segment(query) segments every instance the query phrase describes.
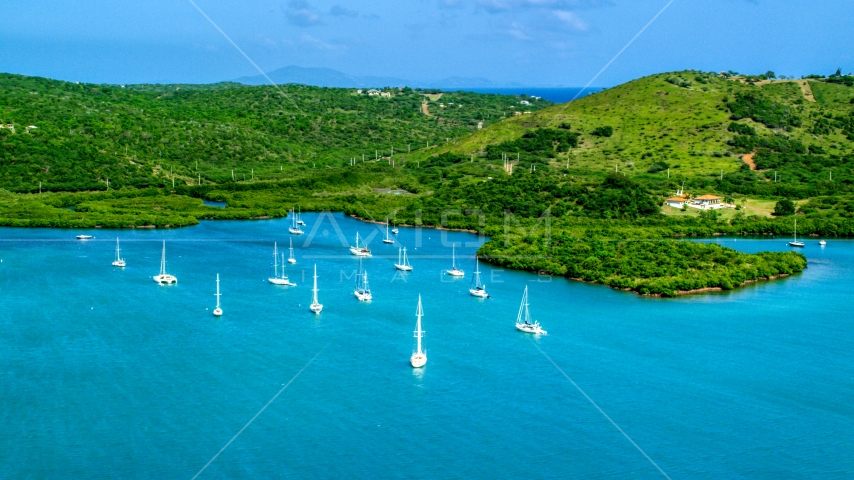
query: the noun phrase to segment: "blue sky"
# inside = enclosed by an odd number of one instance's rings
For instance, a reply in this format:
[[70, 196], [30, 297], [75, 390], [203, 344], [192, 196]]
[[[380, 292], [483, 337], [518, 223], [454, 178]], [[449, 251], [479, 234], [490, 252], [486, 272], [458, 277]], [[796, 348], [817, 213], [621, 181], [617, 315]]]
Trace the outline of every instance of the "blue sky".
[[[288, 65], [333, 68], [354, 75], [381, 75], [430, 80], [451, 76], [482, 77], [495, 81], [535, 86], [584, 86], [669, 0], [417, 0], [356, 2], [347, 0], [248, 0], [244, 1], [194, 0], [261, 68], [268, 71]], [[159, 81], [180, 82], [210, 82], [257, 74], [253, 66], [186, 0], [150, 0], [146, 2], [42, 0], [38, 2], [5, 2], [0, 20], [0, 71], [92, 82], [131, 83]], [[770, 69], [782, 75], [828, 74], [841, 66], [845, 72], [854, 70], [854, 2], [821, 0], [676, 0], [592, 85], [609, 86], [652, 73], [684, 69], [725, 70], [759, 73]]]

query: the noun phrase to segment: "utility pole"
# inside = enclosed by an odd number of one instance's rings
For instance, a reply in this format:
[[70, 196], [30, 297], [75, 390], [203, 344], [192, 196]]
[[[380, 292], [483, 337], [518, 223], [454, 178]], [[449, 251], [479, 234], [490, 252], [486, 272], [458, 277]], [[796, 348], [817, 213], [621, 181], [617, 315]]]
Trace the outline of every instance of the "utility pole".
[[234, 171], [232, 168], [231, 173], [232, 179], [234, 182], [235, 177], [234, 179]]
[[670, 176], [670, 168], [668, 168], [667, 171], [667, 177], [669, 180]]

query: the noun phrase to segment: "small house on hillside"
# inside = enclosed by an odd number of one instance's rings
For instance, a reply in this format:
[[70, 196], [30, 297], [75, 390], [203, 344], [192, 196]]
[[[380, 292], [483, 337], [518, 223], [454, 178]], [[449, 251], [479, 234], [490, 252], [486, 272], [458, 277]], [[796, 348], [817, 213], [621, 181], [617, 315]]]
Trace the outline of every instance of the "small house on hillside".
[[709, 194], [705, 194], [695, 198], [692, 201], [694, 207], [702, 209], [710, 209], [721, 208], [725, 205], [721, 203], [721, 197]]
[[391, 93], [391, 92], [384, 91], [380, 93], [380, 96], [383, 97], [389, 98], [392, 96]]
[[688, 200], [687, 196], [678, 192], [677, 191], [677, 195], [674, 196], [667, 199], [665, 203], [668, 206], [681, 209]]
[[369, 96], [373, 96], [380, 95], [380, 91], [375, 89], [371, 89], [367, 91], [367, 93]]

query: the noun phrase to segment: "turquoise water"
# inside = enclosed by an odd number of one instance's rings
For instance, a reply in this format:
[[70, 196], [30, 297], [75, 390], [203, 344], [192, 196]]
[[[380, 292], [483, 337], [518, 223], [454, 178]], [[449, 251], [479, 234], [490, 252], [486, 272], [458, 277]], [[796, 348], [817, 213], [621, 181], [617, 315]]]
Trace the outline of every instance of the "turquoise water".
[[[276, 287], [266, 283], [273, 240], [286, 247], [288, 220], [207, 222], [181, 230], [87, 231], [97, 238], [84, 242], [72, 240], [82, 230], [0, 229], [0, 460], [2, 477], [61, 478], [101, 476], [191, 478], [317, 354], [316, 358], [198, 478], [344, 477], [565, 478], [661, 478], [660, 474], [536, 348], [534, 342], [672, 478], [849, 478], [854, 475], [854, 319], [854, 242], [831, 240], [824, 250], [809, 241], [809, 269], [793, 278], [753, 285], [734, 292], [668, 300], [642, 297], [602, 287], [481, 266], [492, 299], [481, 301], [467, 295], [468, 278], [451, 282], [439, 272], [449, 266], [449, 242], [456, 242], [459, 265], [469, 274], [480, 238], [466, 233], [402, 228], [398, 239], [409, 248], [415, 271], [402, 277], [391, 267], [398, 249], [381, 243], [379, 233], [370, 242], [376, 256], [365, 261], [375, 300], [362, 305], [352, 297], [353, 273], [359, 263], [342, 248], [335, 225], [347, 239], [377, 231], [376, 227], [337, 215], [319, 220], [317, 214], [303, 213], [310, 233], [296, 240], [298, 264], [288, 270], [297, 287]], [[428, 365], [420, 372], [410, 368], [417, 294], [423, 294]], [[515, 331], [513, 325], [524, 285], [529, 285], [532, 314], [550, 333], [535, 340]], [[160, 288], [149, 278], [158, 272], [161, 239], [167, 239], [168, 270], [179, 278], [178, 286]], [[786, 249], [784, 240], [717, 240], [744, 251]], [[325, 307], [320, 317], [309, 314], [312, 263], [318, 262], [320, 298]], [[212, 317], [216, 273], [221, 274], [224, 317]], [[118, 233], [128, 265], [123, 271], [110, 266]]]

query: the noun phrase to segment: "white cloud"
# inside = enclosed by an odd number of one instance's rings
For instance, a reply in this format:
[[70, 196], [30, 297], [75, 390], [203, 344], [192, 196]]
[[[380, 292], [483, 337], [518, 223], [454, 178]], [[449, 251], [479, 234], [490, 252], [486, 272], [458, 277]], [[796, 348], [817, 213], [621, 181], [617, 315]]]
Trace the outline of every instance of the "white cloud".
[[346, 45], [339, 43], [330, 43], [319, 39], [307, 34], [305, 34], [300, 37], [301, 42], [322, 50], [333, 51], [337, 51], [345, 49]]
[[321, 23], [321, 15], [305, 1], [301, 0], [291, 0], [287, 5], [287, 10], [286, 15], [289, 22], [294, 25], [304, 27], [318, 25]]
[[584, 31], [588, 29], [588, 26], [578, 15], [571, 11], [563, 10], [555, 10], [552, 12], [554, 16], [567, 25], [575, 30]]

